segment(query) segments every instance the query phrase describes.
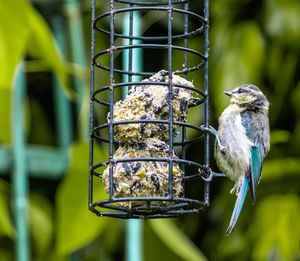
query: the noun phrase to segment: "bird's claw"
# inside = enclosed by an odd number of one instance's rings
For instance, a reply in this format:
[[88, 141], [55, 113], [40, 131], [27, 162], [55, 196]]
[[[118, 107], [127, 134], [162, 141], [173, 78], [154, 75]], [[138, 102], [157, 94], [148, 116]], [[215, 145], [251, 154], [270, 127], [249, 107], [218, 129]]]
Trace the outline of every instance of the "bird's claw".
[[208, 126], [201, 125], [200, 128], [204, 131], [214, 136], [217, 142], [218, 146], [220, 150], [223, 155], [226, 153], [226, 149], [225, 148], [221, 143], [220, 137], [219, 136], [218, 131], [211, 126], [210, 125]]
[[202, 176], [202, 179], [207, 182], [211, 182], [213, 178], [214, 175], [211, 173], [207, 178]]
[[211, 182], [213, 178], [213, 176], [214, 176], [212, 171], [211, 168], [203, 166], [201, 166], [200, 168], [199, 166], [199, 171], [202, 175], [202, 177], [201, 177], [204, 181]]
[[213, 126], [207, 125], [209, 126], [201, 125], [200, 128], [204, 131], [212, 135], [216, 136], [217, 134], [217, 130], [212, 127]]
[[227, 176], [223, 173], [220, 173], [212, 171], [213, 170], [209, 167], [204, 166], [200, 166], [198, 170], [200, 171], [198, 172], [202, 175], [201, 177], [204, 181], [209, 182], [211, 182], [214, 177], [225, 177]]

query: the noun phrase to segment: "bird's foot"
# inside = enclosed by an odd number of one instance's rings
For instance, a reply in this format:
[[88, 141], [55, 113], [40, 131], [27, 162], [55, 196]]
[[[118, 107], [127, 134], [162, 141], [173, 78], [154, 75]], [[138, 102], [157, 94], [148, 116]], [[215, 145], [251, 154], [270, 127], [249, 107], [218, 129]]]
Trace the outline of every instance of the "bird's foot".
[[210, 168], [206, 166], [201, 166], [200, 168], [199, 166], [199, 170], [198, 168], [200, 174], [202, 175], [202, 179], [205, 181], [209, 182], [212, 181], [213, 177], [213, 173], [211, 169], [212, 168]]
[[201, 125], [200, 128], [205, 132], [209, 133], [209, 134], [214, 136], [217, 142], [218, 146], [220, 150], [223, 155], [226, 153], [226, 149], [225, 148], [221, 143], [220, 137], [219, 136], [218, 131], [211, 126], [210, 125], [208, 126]]
[[230, 194], [235, 194], [237, 197], [239, 193], [242, 185], [243, 179], [241, 178], [239, 178], [235, 183], [234, 187], [230, 190]]
[[230, 194], [235, 194], [236, 192], [236, 186], [235, 186], [230, 190]]
[[222, 173], [213, 172], [210, 167], [202, 166], [198, 169], [201, 174], [202, 174], [202, 178], [204, 181], [211, 182], [214, 177], [226, 177], [226, 175]]

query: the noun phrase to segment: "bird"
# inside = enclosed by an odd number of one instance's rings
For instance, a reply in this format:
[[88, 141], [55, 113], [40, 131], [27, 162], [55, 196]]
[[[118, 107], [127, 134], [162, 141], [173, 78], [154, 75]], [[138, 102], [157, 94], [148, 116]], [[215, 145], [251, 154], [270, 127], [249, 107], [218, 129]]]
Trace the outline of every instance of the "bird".
[[228, 228], [225, 235], [230, 235], [236, 225], [246, 198], [248, 190], [250, 190], [253, 205], [256, 200], [256, 190], [261, 178], [262, 167], [263, 161], [270, 149], [270, 133], [268, 113], [269, 109], [269, 102], [266, 97], [256, 85], [250, 84], [243, 84], [231, 90], [224, 91], [226, 95], [230, 96], [230, 102], [227, 108], [222, 113], [219, 119], [219, 126], [216, 134], [217, 138], [215, 144], [214, 155], [219, 169], [228, 177], [235, 182], [234, 186], [229, 193], [235, 193], [237, 197]]

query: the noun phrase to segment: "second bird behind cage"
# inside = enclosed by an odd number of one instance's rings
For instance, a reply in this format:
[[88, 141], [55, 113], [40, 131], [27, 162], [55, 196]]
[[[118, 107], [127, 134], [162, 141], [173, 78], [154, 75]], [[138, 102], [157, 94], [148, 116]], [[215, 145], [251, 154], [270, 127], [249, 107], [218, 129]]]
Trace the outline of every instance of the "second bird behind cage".
[[[204, 178], [199, 169], [209, 169], [209, 135], [202, 131], [201, 125], [208, 126], [208, 93], [208, 0], [200, 2], [184, 0], [170, 1], [144, 1], [124, 0], [106, 1], [105, 10], [100, 13], [94, 0], [92, 8], [92, 42], [90, 135], [89, 209], [98, 215], [122, 218], [143, 218], [172, 217], [198, 212], [209, 204], [209, 191], [210, 181]], [[95, 156], [94, 146], [98, 142], [107, 153], [99, 158]], [[199, 155], [189, 155], [189, 148], [194, 146], [199, 151]], [[106, 190], [107, 198], [97, 198], [99, 190]], [[196, 6], [200, 12], [194, 11]]]

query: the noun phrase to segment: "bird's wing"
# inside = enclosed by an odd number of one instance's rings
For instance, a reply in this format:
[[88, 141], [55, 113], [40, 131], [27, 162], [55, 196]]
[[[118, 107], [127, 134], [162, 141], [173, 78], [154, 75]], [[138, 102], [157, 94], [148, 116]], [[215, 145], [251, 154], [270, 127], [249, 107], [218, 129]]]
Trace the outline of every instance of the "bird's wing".
[[250, 180], [250, 188], [252, 200], [253, 204], [254, 203], [256, 199], [256, 188], [259, 182], [261, 175], [262, 166], [262, 162], [263, 158], [262, 157], [261, 151], [258, 146], [253, 146], [251, 149], [251, 166], [249, 170]]
[[264, 140], [264, 128], [262, 119], [260, 118], [265, 115], [258, 115], [252, 112], [252, 113], [248, 111], [244, 111], [242, 117], [242, 123], [246, 130], [246, 134], [248, 138], [252, 141], [253, 145], [251, 148], [251, 152], [250, 165], [249, 169], [246, 174], [246, 175], [250, 177], [249, 181], [252, 200], [253, 204], [256, 199], [256, 188], [259, 182], [261, 176], [262, 164], [265, 155]]

